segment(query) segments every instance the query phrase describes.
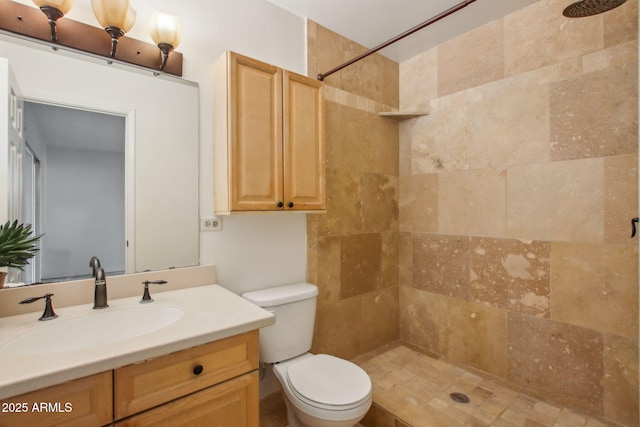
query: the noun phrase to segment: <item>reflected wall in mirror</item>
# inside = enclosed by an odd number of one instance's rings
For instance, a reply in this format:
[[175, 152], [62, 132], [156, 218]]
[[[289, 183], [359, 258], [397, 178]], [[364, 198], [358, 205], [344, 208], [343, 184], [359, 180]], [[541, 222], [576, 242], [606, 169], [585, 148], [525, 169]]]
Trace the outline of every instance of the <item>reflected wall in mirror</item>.
[[24, 101], [24, 132], [23, 201], [21, 222], [32, 224], [36, 234], [44, 234], [40, 241], [40, 250], [24, 272], [21, 282], [28, 283], [49, 282], [79, 279], [89, 277], [91, 272], [87, 268], [86, 254], [95, 254], [107, 268], [107, 275], [120, 274], [126, 271], [125, 204], [125, 117], [49, 104]]
[[[6, 99], [14, 92], [27, 101], [24, 106], [25, 125], [18, 128], [24, 143], [20, 163], [24, 169], [17, 187], [11, 178], [11, 171], [0, 171], [0, 199], [10, 201], [0, 205], [0, 222], [12, 218], [26, 218], [24, 222], [39, 224], [43, 233], [41, 256], [32, 261], [32, 267], [18, 279], [27, 283], [58, 280], [92, 273], [88, 264], [91, 256], [98, 255], [106, 272], [138, 272], [199, 265], [198, 192], [198, 84], [180, 79], [148, 73], [115, 64], [108, 66], [102, 61], [70, 52], [54, 51], [47, 47], [0, 35], [0, 60], [4, 57], [8, 69], [12, 69], [15, 89], [5, 80], [0, 91]], [[30, 116], [51, 105], [72, 107], [74, 114], [99, 114], [111, 120], [107, 127], [124, 133], [124, 152], [106, 148], [102, 130], [92, 125], [91, 136], [78, 139], [100, 141], [100, 152], [86, 152], [84, 148], [47, 147], [46, 162], [41, 151], [38, 133], [53, 133], [51, 126], [59, 126], [78, 136], [88, 116], [79, 121], [63, 118], [46, 125], [29, 124]], [[0, 125], [0, 161], [5, 161], [12, 142], [10, 126]], [[125, 247], [124, 255], [108, 255], [107, 247]], [[92, 223], [99, 229], [79, 231], [80, 223]], [[61, 218], [66, 225], [51, 226], [53, 217]], [[80, 178], [81, 169], [90, 171], [92, 178]], [[3, 122], [11, 121], [11, 111], [4, 111]], [[62, 166], [53, 168], [53, 159], [61, 160]], [[17, 217], [13, 205], [19, 205], [22, 212]], [[20, 187], [19, 197], [11, 192]], [[107, 240], [103, 232], [114, 238]], [[61, 239], [67, 243], [53, 243]], [[70, 142], [71, 136], [62, 138]], [[57, 206], [50, 198], [60, 202]]]

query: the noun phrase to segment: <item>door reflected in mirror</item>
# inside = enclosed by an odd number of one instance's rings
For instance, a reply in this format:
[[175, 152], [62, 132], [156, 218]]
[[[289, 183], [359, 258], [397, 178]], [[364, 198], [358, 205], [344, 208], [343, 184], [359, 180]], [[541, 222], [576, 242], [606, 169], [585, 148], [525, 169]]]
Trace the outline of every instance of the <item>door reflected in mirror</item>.
[[92, 276], [87, 260], [92, 256], [100, 258], [108, 274], [123, 274], [126, 270], [126, 242], [125, 229], [126, 207], [125, 186], [126, 120], [123, 116], [79, 109], [58, 105], [24, 101], [24, 140], [23, 193], [22, 222], [32, 224], [36, 234], [44, 234], [40, 241], [40, 251], [21, 275], [20, 283], [44, 283], [79, 279]]

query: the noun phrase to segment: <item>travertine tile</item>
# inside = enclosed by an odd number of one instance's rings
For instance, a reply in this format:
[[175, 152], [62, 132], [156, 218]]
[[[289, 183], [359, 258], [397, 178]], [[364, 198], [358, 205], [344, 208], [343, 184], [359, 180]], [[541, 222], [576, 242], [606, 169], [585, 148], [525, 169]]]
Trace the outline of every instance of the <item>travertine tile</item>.
[[[401, 287], [400, 315], [401, 339], [421, 348], [427, 348], [444, 355], [449, 360], [474, 367], [498, 375], [505, 375], [506, 359], [506, 312], [486, 305], [470, 302], [413, 289]], [[451, 379], [446, 385], [451, 385]]]
[[546, 396], [553, 401], [580, 408], [594, 414], [603, 414], [603, 387], [600, 381], [604, 374], [603, 359], [603, 339], [601, 334], [591, 330], [546, 319], [514, 312], [509, 312], [508, 317], [508, 366], [507, 379], [521, 384], [525, 384], [533, 390]]
[[637, 73], [637, 64], [626, 64], [618, 67], [610, 67], [578, 77], [558, 82], [551, 86], [551, 156], [553, 160], [561, 160], [591, 157], [599, 157], [633, 153], [637, 153], [638, 82]]
[[399, 133], [399, 169], [398, 171], [400, 176], [405, 176], [412, 175], [412, 141], [411, 134], [413, 125], [411, 124], [414, 120], [400, 122]]
[[507, 363], [506, 312], [486, 305], [445, 297], [439, 297], [442, 301], [440, 305], [443, 309], [437, 324], [439, 332], [439, 352], [449, 360], [455, 363], [471, 366], [486, 372], [500, 376], [505, 376]]
[[438, 351], [439, 347], [439, 337], [438, 328], [439, 314], [441, 310], [439, 307], [440, 299], [436, 298], [434, 294], [413, 288], [405, 287], [400, 287], [400, 338], [404, 341], [422, 348]]
[[395, 287], [399, 286], [399, 277], [400, 235], [395, 231], [381, 233], [382, 253], [380, 277], [381, 275], [381, 287]]
[[362, 229], [366, 232], [377, 232], [398, 231], [399, 212], [398, 203], [398, 188], [399, 184], [397, 175], [387, 175], [370, 173], [366, 173], [360, 176], [359, 187], [359, 193], [353, 196], [360, 202], [361, 212]]
[[[377, 53], [324, 79], [325, 83], [355, 94], [378, 101], [397, 108], [399, 96], [398, 71], [399, 65], [391, 60]], [[317, 73], [324, 73], [364, 52], [366, 48], [317, 24], [314, 32], [315, 64]]]
[[551, 293], [552, 307], [551, 318], [557, 321], [580, 326], [593, 330], [606, 332], [634, 339], [638, 338], [638, 247], [597, 244], [583, 244], [554, 242], [551, 246], [552, 272]]
[[[619, 426], [612, 421], [592, 418], [575, 410], [549, 403], [501, 386], [490, 380], [483, 379], [484, 387], [478, 387], [466, 380], [477, 376], [446, 361], [435, 359], [400, 346], [390, 346], [381, 353], [377, 350], [360, 356], [356, 362], [367, 371], [372, 380], [374, 389], [374, 406], [362, 422], [364, 427], [432, 427], [475, 426], [573, 427], [582, 426], [594, 427]], [[468, 404], [455, 403], [448, 395], [453, 391], [464, 392], [471, 399]], [[397, 364], [396, 360], [411, 360], [405, 364]], [[629, 422], [628, 426], [637, 425]], [[422, 369], [415, 368], [422, 365]]]
[[317, 304], [322, 305], [335, 304], [339, 299], [340, 295], [341, 275], [340, 271], [341, 263], [341, 236], [323, 236], [316, 239], [316, 271], [313, 277], [309, 276], [308, 280], [317, 285], [319, 289]]
[[552, 241], [602, 242], [604, 235], [604, 175], [603, 159], [599, 158], [524, 166], [516, 166], [508, 168], [507, 209], [507, 233], [508, 237]]
[[442, 96], [480, 85], [492, 81], [504, 78], [504, 40], [502, 19], [499, 19], [445, 43], [437, 47], [438, 79], [438, 95]]
[[[376, 112], [397, 108], [399, 95], [399, 65], [379, 55], [374, 55], [357, 65], [325, 79], [326, 97], [327, 210], [325, 214], [310, 215], [307, 222], [308, 252], [308, 270], [307, 279], [317, 284], [320, 290], [318, 301], [313, 351], [350, 357], [398, 338], [399, 237], [397, 233], [399, 220], [398, 203], [399, 138], [397, 121], [380, 118]], [[313, 22], [308, 22], [308, 72], [313, 75], [327, 71], [363, 51], [363, 47]]]
[[471, 300], [478, 302], [493, 305], [504, 309], [548, 317], [550, 305], [550, 246], [548, 242], [511, 240], [501, 239], [477, 238], [471, 237], [470, 246]]
[[470, 168], [477, 168], [498, 167], [516, 164], [538, 163], [548, 161], [550, 156], [549, 135], [549, 92], [546, 86], [536, 86], [520, 90], [510, 91], [503, 95], [474, 103], [469, 106], [469, 164]]
[[399, 206], [399, 227], [400, 231], [414, 232], [438, 232], [438, 176], [435, 174], [423, 175], [401, 176], [399, 180], [400, 185]]
[[504, 46], [505, 76], [514, 75], [589, 53], [602, 48], [603, 21], [601, 16], [583, 19], [573, 19], [565, 18], [562, 14], [562, 10], [567, 6], [567, 2], [562, 0], [542, 0], [504, 17]]
[[326, 106], [326, 148], [327, 164], [332, 168], [349, 170], [353, 172], [386, 174], [387, 175], [398, 175], [398, 168], [399, 164], [398, 125], [396, 121], [383, 119], [375, 114], [330, 102]]
[[616, 45], [610, 48], [610, 62], [611, 66], [618, 66], [630, 63], [637, 61], [638, 55], [638, 39], [618, 45]]
[[439, 176], [438, 227], [440, 234], [457, 234], [481, 236], [506, 237], [506, 218], [507, 186], [506, 173], [504, 169], [497, 168], [495, 169], [483, 169], [455, 172], [442, 172]]
[[411, 142], [411, 174], [416, 175], [447, 171], [464, 170], [468, 169], [469, 136], [467, 126], [467, 107], [451, 108], [442, 109], [429, 115], [412, 120], [405, 130], [403, 137], [409, 138]]
[[343, 299], [369, 292], [383, 286], [381, 274], [382, 268], [382, 241], [380, 233], [371, 234], [342, 236], [340, 256], [340, 298]]
[[317, 220], [317, 232], [319, 236], [332, 235], [341, 235], [374, 232], [396, 231], [398, 226], [398, 176], [367, 173], [359, 174], [345, 170], [326, 168], [327, 196], [327, 213]]
[[356, 341], [359, 354], [373, 350], [387, 343], [395, 341], [399, 338], [399, 295], [397, 286], [390, 286], [366, 294], [361, 297], [362, 303], [361, 311], [359, 314], [361, 328]]
[[413, 241], [413, 281], [414, 287], [436, 293], [459, 298], [469, 299], [469, 238], [452, 236], [425, 234], [414, 234]]
[[604, 236], [605, 242], [632, 245], [637, 245], [637, 239], [630, 238], [631, 232], [630, 220], [638, 215], [638, 158], [636, 153], [631, 155], [615, 156], [604, 158]]
[[373, 404], [366, 415], [361, 422], [362, 425], [366, 427], [394, 427], [394, 418], [393, 414], [382, 408], [376, 404]]
[[638, 364], [638, 339], [627, 339], [613, 335], [605, 334], [604, 364], [605, 376], [603, 380], [604, 390], [604, 414], [614, 420], [629, 426], [638, 425], [638, 399], [639, 395], [638, 388], [639, 373]]
[[558, 64], [559, 74], [559, 79], [566, 79], [574, 77], [579, 76], [583, 73], [583, 66], [582, 57], [574, 57], [563, 61]]
[[[308, 21], [308, 27], [313, 29], [313, 45], [308, 46], [309, 56], [315, 57], [315, 70], [309, 69], [310, 74], [313, 70], [313, 75], [325, 72], [344, 62], [344, 46], [345, 38], [331, 31], [326, 28], [311, 21]], [[340, 73], [336, 73], [324, 79], [325, 84], [340, 88]]]
[[585, 74], [606, 69], [610, 66], [610, 52], [607, 50], [600, 50], [593, 53], [585, 55], [583, 58], [583, 71]]
[[604, 47], [620, 44], [632, 40], [637, 40], [638, 36], [638, 4], [637, 0], [627, 1], [620, 6], [608, 12], [603, 15], [604, 25]]
[[413, 262], [413, 239], [411, 233], [399, 232], [399, 257], [398, 276], [399, 286], [413, 286], [413, 267], [412, 269]]
[[318, 220], [318, 235], [341, 235], [362, 232], [363, 230], [361, 214], [361, 203], [359, 198], [360, 184], [360, 176], [345, 170], [330, 168], [326, 168], [326, 187], [327, 197], [326, 201], [327, 211], [325, 215], [319, 216]]
[[400, 80], [400, 111], [428, 111], [430, 106], [430, 100], [438, 97], [438, 73], [437, 50], [433, 49], [420, 54], [411, 59], [400, 64], [399, 68]]

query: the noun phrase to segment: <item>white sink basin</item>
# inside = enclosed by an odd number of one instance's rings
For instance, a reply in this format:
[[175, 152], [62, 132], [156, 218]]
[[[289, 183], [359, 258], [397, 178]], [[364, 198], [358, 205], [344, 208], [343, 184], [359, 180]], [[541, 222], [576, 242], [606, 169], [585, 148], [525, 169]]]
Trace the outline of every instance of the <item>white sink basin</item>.
[[4, 351], [16, 354], [45, 354], [75, 351], [121, 341], [141, 336], [169, 326], [183, 317], [184, 313], [180, 308], [162, 306], [142, 305], [136, 308], [116, 309], [107, 308], [102, 311], [94, 311], [85, 316], [68, 319], [57, 319], [49, 321], [36, 329], [18, 335], [5, 343], [3, 347]]

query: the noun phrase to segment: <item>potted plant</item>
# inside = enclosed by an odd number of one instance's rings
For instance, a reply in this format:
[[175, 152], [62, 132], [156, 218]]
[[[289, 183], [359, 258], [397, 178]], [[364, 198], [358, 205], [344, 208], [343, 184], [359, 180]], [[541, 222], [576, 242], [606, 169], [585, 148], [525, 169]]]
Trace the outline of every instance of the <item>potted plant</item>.
[[[6, 268], [11, 267], [23, 270], [24, 266], [28, 264], [30, 259], [34, 256], [39, 249], [35, 246], [41, 236], [33, 236], [31, 232], [31, 224], [19, 224], [16, 220], [12, 222], [8, 220], [4, 225], [0, 225], [0, 268], [4, 267]], [[0, 288], [4, 287], [5, 279], [7, 275], [7, 271], [0, 271]]]

